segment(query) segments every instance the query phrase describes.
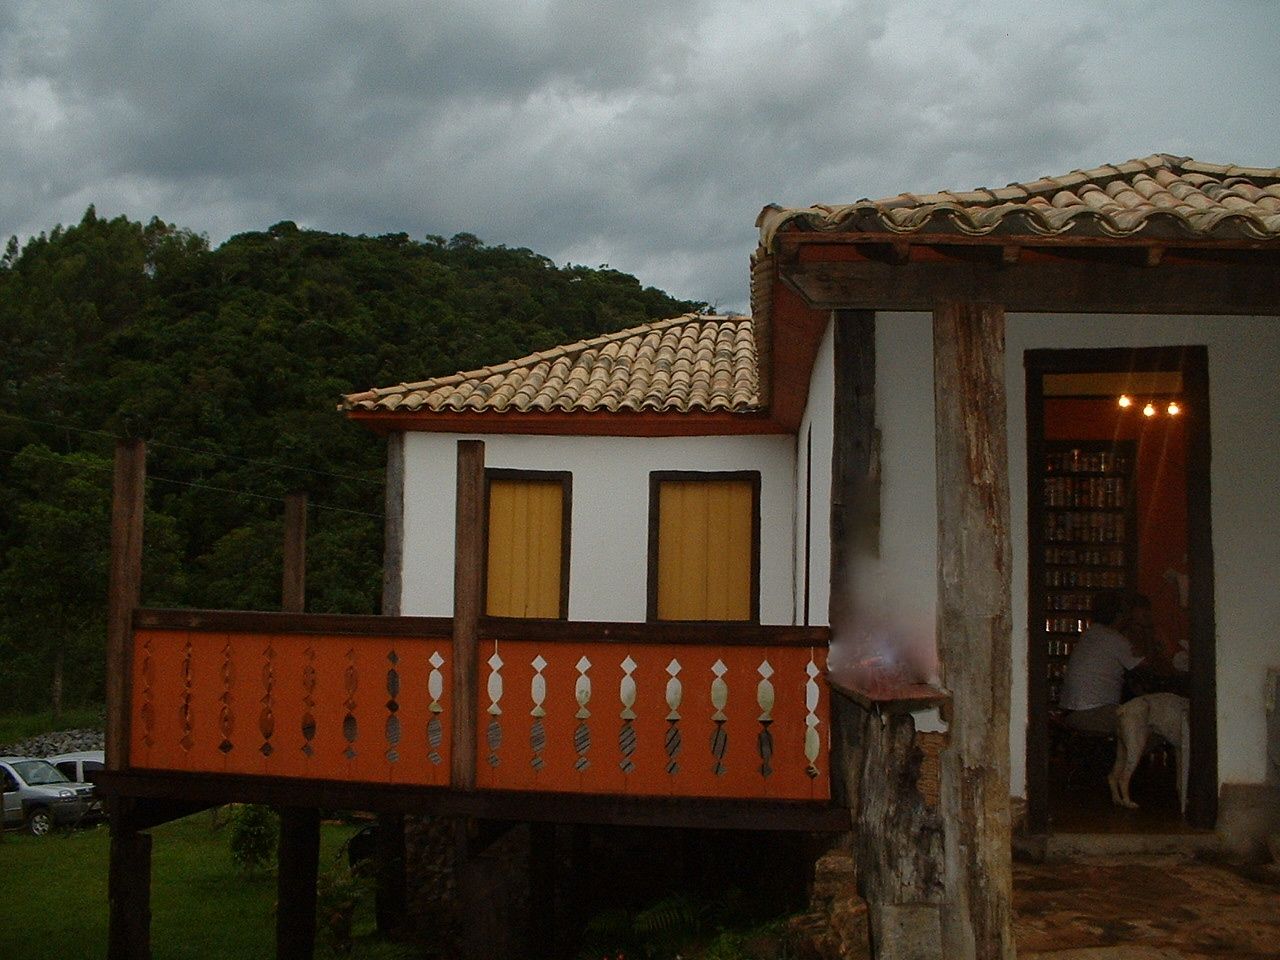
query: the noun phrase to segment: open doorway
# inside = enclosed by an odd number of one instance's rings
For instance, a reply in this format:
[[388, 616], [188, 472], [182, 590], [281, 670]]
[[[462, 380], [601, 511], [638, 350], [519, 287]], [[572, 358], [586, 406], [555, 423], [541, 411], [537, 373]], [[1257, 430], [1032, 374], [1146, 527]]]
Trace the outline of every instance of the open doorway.
[[[1032, 829], [1038, 832], [1167, 832], [1214, 825], [1217, 786], [1212, 568], [1210, 528], [1207, 355], [1203, 347], [1100, 350], [1039, 350], [1026, 354], [1028, 433], [1028, 803]], [[1063, 683], [1072, 650], [1090, 625], [1103, 595], [1120, 590], [1150, 599], [1151, 630], [1133, 629], [1134, 654], [1182, 669], [1166, 673], [1165, 689], [1188, 696], [1191, 706], [1186, 817], [1179, 810], [1176, 770], [1171, 750], [1148, 752], [1133, 780], [1136, 811], [1112, 805], [1106, 779], [1114, 754], [1114, 737], [1081, 735], [1064, 724]], [[1126, 685], [1125, 697], [1152, 689]]]

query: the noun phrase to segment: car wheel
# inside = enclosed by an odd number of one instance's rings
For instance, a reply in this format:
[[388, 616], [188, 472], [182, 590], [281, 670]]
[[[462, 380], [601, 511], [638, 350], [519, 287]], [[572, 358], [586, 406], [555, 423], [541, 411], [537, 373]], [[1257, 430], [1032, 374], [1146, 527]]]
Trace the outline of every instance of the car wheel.
[[49, 811], [45, 808], [37, 808], [30, 811], [27, 817], [27, 828], [29, 833], [34, 836], [43, 836], [49, 833], [53, 826], [53, 820]]

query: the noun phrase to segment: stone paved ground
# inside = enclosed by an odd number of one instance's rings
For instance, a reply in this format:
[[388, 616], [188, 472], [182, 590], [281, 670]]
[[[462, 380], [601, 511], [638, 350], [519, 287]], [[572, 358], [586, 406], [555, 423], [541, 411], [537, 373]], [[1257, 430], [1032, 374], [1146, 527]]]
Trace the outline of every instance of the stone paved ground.
[[1015, 929], [1020, 960], [1253, 960], [1280, 958], [1280, 872], [1276, 867], [1235, 869], [1183, 857], [1124, 857], [1014, 866]]

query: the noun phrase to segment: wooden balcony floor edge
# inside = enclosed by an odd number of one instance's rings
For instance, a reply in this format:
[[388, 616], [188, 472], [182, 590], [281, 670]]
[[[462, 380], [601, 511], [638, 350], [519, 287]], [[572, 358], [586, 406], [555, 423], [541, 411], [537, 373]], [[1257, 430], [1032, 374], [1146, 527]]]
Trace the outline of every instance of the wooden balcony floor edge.
[[106, 800], [156, 801], [200, 808], [242, 801], [280, 806], [444, 816], [464, 816], [501, 820], [706, 829], [822, 832], [839, 833], [851, 830], [850, 810], [827, 801], [813, 801], [599, 795], [485, 790], [466, 791], [408, 785], [147, 770], [99, 771], [93, 779]]

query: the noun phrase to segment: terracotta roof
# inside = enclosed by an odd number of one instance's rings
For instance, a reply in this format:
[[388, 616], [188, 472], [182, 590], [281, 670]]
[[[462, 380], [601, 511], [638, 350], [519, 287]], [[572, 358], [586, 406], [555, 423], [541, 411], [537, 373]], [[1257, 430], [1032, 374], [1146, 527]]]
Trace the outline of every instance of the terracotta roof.
[[1280, 168], [1258, 168], [1203, 163], [1162, 153], [1148, 157], [994, 189], [919, 195], [907, 193], [880, 200], [862, 200], [846, 205], [820, 205], [796, 209], [766, 206], [758, 219], [763, 249], [771, 251], [776, 234], [785, 230], [906, 234], [1074, 236], [1280, 240]]
[[346, 396], [340, 409], [371, 411], [603, 411], [651, 411], [674, 412], [709, 411], [752, 411], [759, 407], [756, 343], [750, 317], [688, 314], [549, 349], [514, 361], [434, 379], [371, 390]]

